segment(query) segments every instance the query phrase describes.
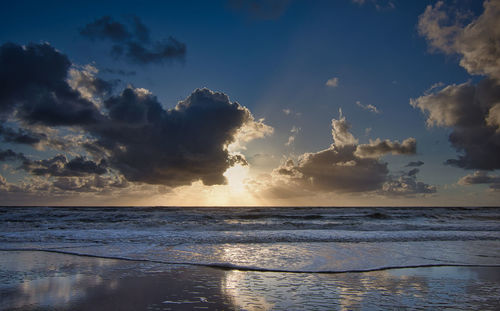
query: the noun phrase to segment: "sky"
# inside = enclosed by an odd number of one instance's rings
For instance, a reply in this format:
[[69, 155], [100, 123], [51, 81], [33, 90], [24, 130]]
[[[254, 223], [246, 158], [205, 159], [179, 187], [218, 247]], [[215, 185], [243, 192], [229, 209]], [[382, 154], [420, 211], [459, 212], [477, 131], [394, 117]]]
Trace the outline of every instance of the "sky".
[[0, 9], [0, 205], [65, 205], [314, 206], [497, 206], [500, 198], [500, 0], [480, 1], [465, 0], [447, 1], [351, 0], [327, 1], [279, 0], [223, 0], [219, 1], [105, 1], [16, 1]]

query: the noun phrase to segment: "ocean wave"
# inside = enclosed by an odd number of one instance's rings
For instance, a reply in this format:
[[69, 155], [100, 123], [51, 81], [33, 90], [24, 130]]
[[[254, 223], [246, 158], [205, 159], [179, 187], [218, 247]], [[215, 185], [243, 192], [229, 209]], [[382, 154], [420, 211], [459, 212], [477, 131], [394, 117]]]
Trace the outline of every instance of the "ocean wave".
[[6, 243], [13, 242], [45, 243], [52, 242], [77, 242], [81, 243], [88, 242], [108, 244], [113, 243], [141, 243], [147, 245], [172, 245], [197, 243], [202, 244], [213, 244], [236, 243], [249, 244], [253, 243], [312, 242], [339, 242], [348, 243], [371, 242], [401, 242], [424, 241], [465, 241], [500, 240], [500, 231], [495, 230], [483, 231], [471, 231], [459, 230], [453, 231], [421, 230], [404, 231], [398, 230], [394, 231], [354, 230], [303, 230], [297, 229], [293, 230], [241, 231], [191, 231], [187, 230], [181, 231], [176, 230], [170, 231], [157, 229], [153, 230], [107, 229], [71, 229], [33, 230], [27, 231], [5, 232], [0, 235], [0, 242]]

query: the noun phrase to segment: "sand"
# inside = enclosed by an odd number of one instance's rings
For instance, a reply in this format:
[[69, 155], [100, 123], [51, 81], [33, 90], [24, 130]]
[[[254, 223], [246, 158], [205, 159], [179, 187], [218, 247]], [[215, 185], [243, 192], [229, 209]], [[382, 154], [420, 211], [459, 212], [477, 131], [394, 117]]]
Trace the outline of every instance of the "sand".
[[228, 270], [201, 266], [173, 265], [84, 257], [36, 251], [0, 251], [0, 309], [5, 310], [232, 310], [411, 310], [419, 309], [498, 310], [500, 305], [500, 268], [484, 267], [438, 267], [395, 269], [371, 272], [330, 274], [304, 273], [286, 273]]

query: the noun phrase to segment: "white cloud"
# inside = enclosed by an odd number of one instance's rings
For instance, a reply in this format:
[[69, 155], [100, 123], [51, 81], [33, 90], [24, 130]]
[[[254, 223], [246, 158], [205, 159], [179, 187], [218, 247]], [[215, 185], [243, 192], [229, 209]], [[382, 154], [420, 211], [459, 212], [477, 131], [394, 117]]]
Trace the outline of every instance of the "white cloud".
[[380, 112], [377, 108], [376, 106], [370, 104], [366, 105], [361, 104], [361, 102], [360, 101], [356, 101], [356, 105], [360, 107], [373, 113], [379, 114]]
[[333, 77], [327, 80], [325, 85], [331, 87], [336, 88], [334, 87], [338, 87], [339, 82], [339, 78], [337, 77]]
[[293, 136], [289, 136], [288, 140], [285, 144], [285, 146], [290, 146], [294, 143], [295, 139], [295, 136], [291, 135]]

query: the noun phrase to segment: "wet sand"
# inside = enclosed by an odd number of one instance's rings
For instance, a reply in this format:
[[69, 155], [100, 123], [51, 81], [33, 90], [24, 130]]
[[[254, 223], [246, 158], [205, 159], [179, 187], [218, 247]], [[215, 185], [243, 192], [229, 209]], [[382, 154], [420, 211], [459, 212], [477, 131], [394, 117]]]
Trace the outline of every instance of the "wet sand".
[[194, 310], [198, 309], [219, 310], [365, 310], [412, 309], [498, 310], [500, 305], [500, 268], [484, 267], [442, 267], [410, 268], [358, 273], [323, 274], [313, 273], [286, 273], [228, 270], [208, 267], [164, 264], [84, 257], [35, 251], [0, 251], [0, 310]]

